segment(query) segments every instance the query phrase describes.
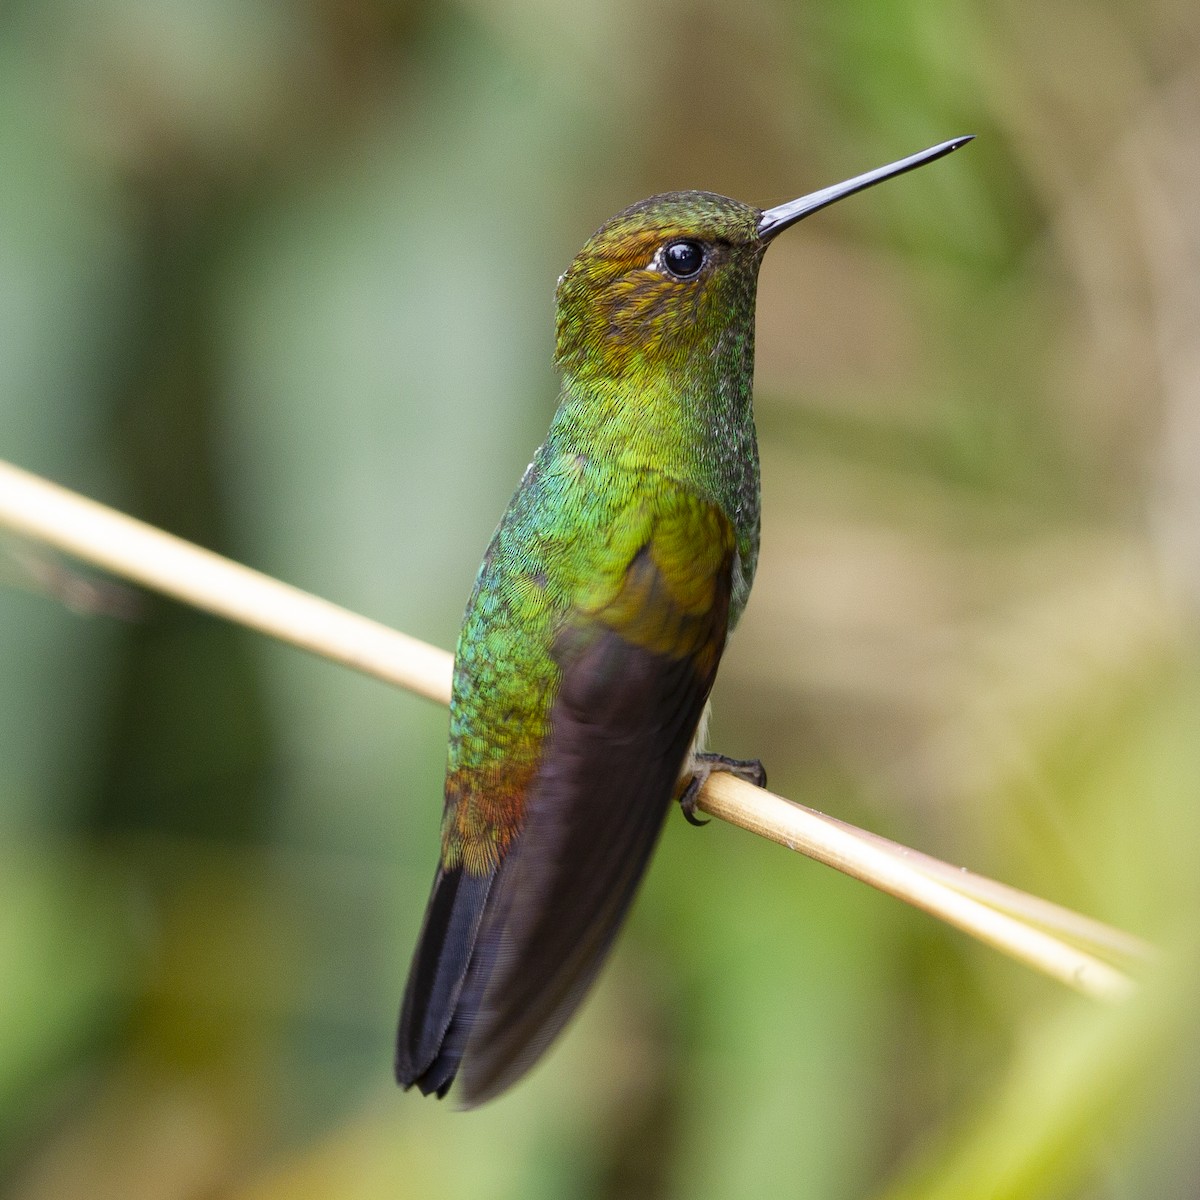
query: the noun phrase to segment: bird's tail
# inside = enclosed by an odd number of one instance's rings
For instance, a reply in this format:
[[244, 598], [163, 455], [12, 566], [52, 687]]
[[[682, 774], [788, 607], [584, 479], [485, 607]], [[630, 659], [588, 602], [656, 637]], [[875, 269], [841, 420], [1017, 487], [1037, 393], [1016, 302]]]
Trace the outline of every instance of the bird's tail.
[[423, 1093], [444, 1096], [455, 1077], [493, 963], [495, 938], [486, 935], [484, 916], [499, 870], [476, 876], [461, 866], [437, 872], [404, 994], [397, 1038], [395, 1069], [398, 1084], [407, 1089], [415, 1084]]

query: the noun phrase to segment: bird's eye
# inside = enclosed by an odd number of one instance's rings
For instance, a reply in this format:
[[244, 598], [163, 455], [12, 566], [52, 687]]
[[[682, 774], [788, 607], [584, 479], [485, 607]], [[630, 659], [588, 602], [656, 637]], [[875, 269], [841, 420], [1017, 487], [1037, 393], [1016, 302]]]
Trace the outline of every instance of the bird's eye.
[[668, 271], [678, 279], [688, 279], [698, 274], [704, 264], [705, 254], [702, 244], [693, 240], [680, 240], [668, 244], [663, 251], [663, 261]]

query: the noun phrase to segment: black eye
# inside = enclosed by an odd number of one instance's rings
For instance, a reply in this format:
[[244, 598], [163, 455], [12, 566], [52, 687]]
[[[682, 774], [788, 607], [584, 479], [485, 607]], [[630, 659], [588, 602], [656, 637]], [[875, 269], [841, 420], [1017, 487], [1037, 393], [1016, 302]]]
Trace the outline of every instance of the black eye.
[[663, 260], [669, 272], [678, 278], [685, 279], [697, 275], [704, 263], [704, 248], [701, 243], [691, 240], [682, 240], [673, 242], [666, 246], [663, 252]]

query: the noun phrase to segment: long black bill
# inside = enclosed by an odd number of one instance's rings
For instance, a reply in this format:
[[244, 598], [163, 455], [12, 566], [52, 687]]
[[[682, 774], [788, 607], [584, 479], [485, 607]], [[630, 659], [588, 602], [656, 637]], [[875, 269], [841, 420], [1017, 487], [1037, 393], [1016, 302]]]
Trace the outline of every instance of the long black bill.
[[759, 239], [769, 240], [791, 225], [839, 200], [894, 177], [941, 158], [973, 140], [974, 135], [966, 135], [942, 143], [886, 166], [881, 167], [848, 180], [767, 210], [761, 214], [757, 227]]

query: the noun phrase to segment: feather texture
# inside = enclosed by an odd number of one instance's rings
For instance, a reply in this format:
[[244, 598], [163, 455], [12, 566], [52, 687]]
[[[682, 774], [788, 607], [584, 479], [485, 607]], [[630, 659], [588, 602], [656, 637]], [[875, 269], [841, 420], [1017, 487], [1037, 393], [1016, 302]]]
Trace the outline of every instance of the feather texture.
[[[562, 403], [489, 546], [468, 605], [456, 652], [441, 862], [402, 1006], [396, 1062], [399, 1082], [442, 1095], [461, 1067], [465, 1103], [480, 1103], [518, 1079], [564, 1027], [599, 971], [632, 902], [668, 809], [709, 694], [728, 632], [744, 608], [758, 552], [758, 462], [750, 404], [755, 280], [762, 253], [755, 209], [708, 193], [678, 193], [635, 206], [599, 230], [559, 281], [557, 363], [563, 374]], [[687, 280], [661, 269], [662, 248], [681, 236], [705, 238], [705, 267]]]
[[[481, 872], [472, 869], [485, 855], [458, 847], [450, 868], [439, 869], [405, 995], [396, 1052], [400, 1083], [443, 1095], [464, 1060], [464, 1101], [469, 1105], [490, 1098], [525, 1072], [573, 1014], [612, 945], [655, 844], [712, 685], [727, 631], [735, 549], [735, 532], [717, 508], [677, 485], [643, 477], [641, 488], [610, 528], [607, 548], [625, 559], [621, 572], [595, 564], [561, 620], [547, 660], [552, 695], [536, 768], [520, 799], [520, 815], [505, 856]], [[445, 824], [454, 832], [471, 826], [459, 819], [464, 800], [460, 776]]]

